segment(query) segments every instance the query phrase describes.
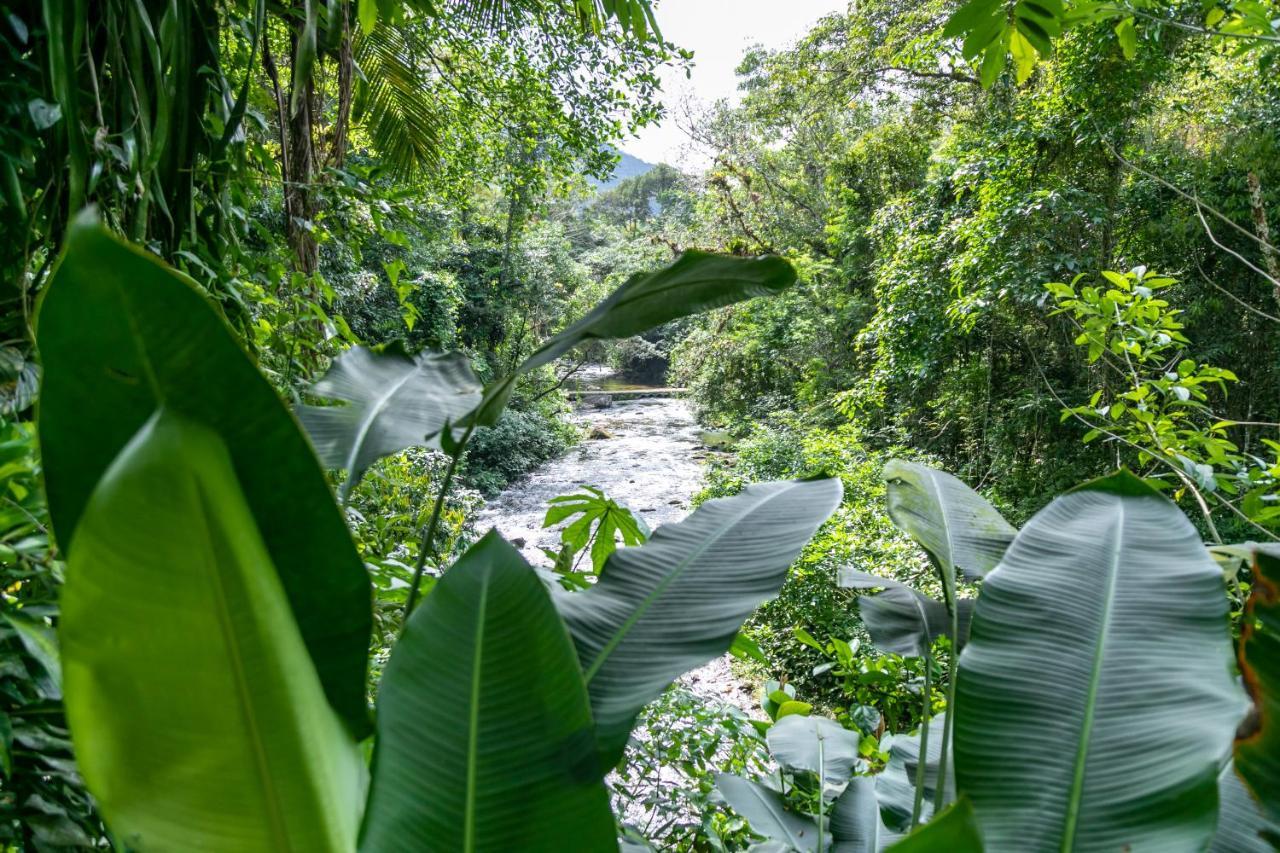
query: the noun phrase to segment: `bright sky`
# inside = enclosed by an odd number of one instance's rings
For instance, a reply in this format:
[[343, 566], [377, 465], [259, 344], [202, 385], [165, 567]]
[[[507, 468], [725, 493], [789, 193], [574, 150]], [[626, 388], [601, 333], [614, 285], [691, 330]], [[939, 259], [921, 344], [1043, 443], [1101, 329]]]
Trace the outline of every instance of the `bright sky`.
[[[622, 149], [647, 161], [681, 164], [688, 140], [675, 121], [681, 112], [681, 103], [687, 100], [708, 104], [720, 98], [737, 99], [737, 79], [734, 71], [746, 48], [758, 43], [772, 49], [786, 47], [805, 33], [823, 15], [846, 8], [849, 0], [662, 0], [656, 5], [655, 14], [665, 38], [679, 46], [693, 51], [695, 56], [691, 79], [676, 70], [664, 69], [663, 80], [664, 99], [669, 113], [661, 125], [645, 128], [636, 139], [628, 140], [621, 145]], [[695, 158], [684, 165], [698, 165]]]

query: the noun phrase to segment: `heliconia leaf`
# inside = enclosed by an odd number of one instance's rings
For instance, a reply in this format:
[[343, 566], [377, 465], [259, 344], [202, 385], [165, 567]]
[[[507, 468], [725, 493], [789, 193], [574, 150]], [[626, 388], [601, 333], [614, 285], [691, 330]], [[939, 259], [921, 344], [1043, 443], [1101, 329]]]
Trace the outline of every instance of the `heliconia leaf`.
[[780, 719], [768, 730], [766, 737], [772, 758], [788, 770], [812, 773], [819, 776], [825, 783], [840, 784], [850, 778], [859, 759], [860, 734], [844, 728], [835, 721], [820, 717], [792, 715]]
[[50, 513], [60, 546], [73, 549], [76, 529], [94, 488], [116, 456], [162, 405], [213, 428], [223, 441], [328, 698], [358, 738], [369, 732], [366, 692], [367, 657], [372, 629], [371, 584], [309, 444], [288, 410], [196, 285], [152, 256], [111, 236], [86, 212], [69, 227], [65, 250], [43, 295], [37, 319], [37, 341], [44, 367], [39, 412], [39, 431]]
[[983, 840], [976, 821], [973, 808], [967, 799], [963, 798], [941, 812], [929, 823], [887, 848], [890, 853], [936, 853], [941, 850], [950, 853], [984, 853]]
[[849, 780], [848, 786], [833, 805], [829, 825], [833, 840], [832, 853], [879, 853], [899, 838], [902, 834], [893, 832], [884, 824], [877, 795], [877, 776], [855, 776]]
[[991, 504], [957, 478], [945, 472], [916, 463], [894, 459], [885, 465], [882, 476], [886, 482], [890, 518], [929, 552], [946, 574], [961, 573], [973, 578], [981, 577], [997, 565], [1017, 532]]
[[783, 849], [808, 853], [817, 850], [819, 837], [816, 821], [811, 816], [799, 814], [787, 808], [783, 797], [778, 793], [758, 783], [728, 773], [718, 773], [715, 778], [716, 789], [733, 810], [747, 820], [753, 832], [788, 846]]
[[1272, 822], [1280, 822], [1280, 546], [1258, 546], [1255, 551], [1253, 588], [1243, 617], [1239, 661], [1246, 685], [1253, 702], [1253, 708], [1235, 743], [1235, 766]]
[[345, 497], [370, 465], [380, 458], [414, 446], [440, 447], [440, 433], [448, 424], [466, 416], [481, 400], [481, 385], [465, 355], [426, 353], [410, 356], [398, 348], [378, 352], [357, 345], [336, 358], [329, 370], [310, 390], [317, 396], [346, 402], [347, 406], [300, 406], [297, 415], [309, 434], [323, 466], [347, 470], [348, 475], [342, 490]]
[[[915, 796], [915, 786], [919, 770], [921, 734], [893, 735], [889, 747], [890, 758], [884, 769], [876, 777], [876, 795], [880, 806], [882, 819], [891, 830], [903, 832], [909, 831]], [[925, 820], [931, 815], [938, 783], [942, 737], [946, 724], [946, 714], [941, 714], [930, 719], [924, 778], [924, 800], [920, 819]], [[955, 791], [954, 765], [948, 765], [945, 801], [953, 800]]]
[[1218, 785], [1219, 797], [1219, 811], [1216, 832], [1207, 853], [1268, 853], [1280, 846], [1280, 823], [1269, 819], [1263, 814], [1260, 804], [1254, 799], [1235, 770], [1233, 763], [1228, 762], [1219, 775]]
[[1192, 526], [1176, 507], [1131, 474], [1122, 472], [1059, 497], [1029, 522], [985, 581], [975, 610], [968, 644], [959, 659], [955, 759], [958, 790], [971, 799], [988, 850], [1204, 850], [1213, 835], [1217, 814], [1217, 776], [1245, 704], [1241, 689], [1232, 675], [1232, 650], [1221, 576]]
[[707, 502], [681, 523], [659, 527], [644, 545], [616, 551], [609, 559], [597, 583], [584, 592], [560, 592], [555, 599], [574, 639], [588, 687], [604, 762], [611, 767], [620, 757], [637, 713], [679, 675], [727, 651], [742, 624], [760, 603], [777, 594], [795, 557], [840, 502], [840, 480], [830, 479], [755, 484], [736, 496]]
[[[860, 616], [873, 642], [880, 651], [915, 657], [924, 656], [936, 638], [950, 635], [950, 619], [944, 604], [900, 582], [845, 568], [839, 573], [840, 585], [847, 588], [868, 589], [884, 587], [884, 591], [874, 595], [860, 596], [857, 600]], [[957, 598], [959, 638], [954, 641], [957, 650], [962, 649], [967, 638], [974, 600]]]
[[385, 670], [378, 697], [377, 750], [361, 851], [536, 851], [617, 851], [617, 836], [595, 744], [588, 699], [573, 645], [542, 581], [512, 546], [491, 530], [440, 578], [422, 604], [413, 612]]
[[508, 401], [518, 377], [561, 356], [588, 340], [618, 339], [631, 337], [676, 319], [722, 307], [751, 298], [776, 294], [789, 288], [796, 280], [795, 270], [790, 263], [778, 257], [742, 258], [690, 250], [684, 253], [672, 264], [656, 272], [635, 274], [581, 319], [550, 338], [521, 365], [514, 374], [489, 386], [473, 418], [481, 425], [493, 425]]
[[105, 473], [85, 509], [72, 544], [61, 600], [60, 634], [66, 710], [79, 767], [112, 831], [133, 850], [194, 849], [214, 851], [351, 850], [355, 842], [365, 778], [363, 753], [328, 703], [224, 443], [213, 430], [163, 409], [144, 426]]

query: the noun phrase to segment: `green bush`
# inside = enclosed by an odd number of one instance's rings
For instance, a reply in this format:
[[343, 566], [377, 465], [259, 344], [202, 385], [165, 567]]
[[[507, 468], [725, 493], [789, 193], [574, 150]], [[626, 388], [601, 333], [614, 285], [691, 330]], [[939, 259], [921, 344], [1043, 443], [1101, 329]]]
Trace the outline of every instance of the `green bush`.
[[478, 431], [472, 441], [467, 459], [466, 481], [485, 496], [492, 496], [503, 490], [513, 481], [547, 461], [560, 455], [577, 441], [576, 429], [545, 408], [527, 410], [506, 409], [493, 428]]

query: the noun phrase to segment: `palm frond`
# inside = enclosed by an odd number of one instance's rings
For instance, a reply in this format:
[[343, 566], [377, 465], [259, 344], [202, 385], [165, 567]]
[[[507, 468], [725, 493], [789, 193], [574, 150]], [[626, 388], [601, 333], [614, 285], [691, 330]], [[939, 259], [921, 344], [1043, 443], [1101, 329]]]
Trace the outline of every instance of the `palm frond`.
[[391, 172], [399, 179], [410, 179], [429, 171], [439, 162], [445, 118], [426, 81], [430, 72], [401, 32], [392, 27], [378, 27], [373, 32], [358, 39], [354, 46], [354, 58], [363, 78], [356, 98], [355, 117], [366, 129], [374, 146]]

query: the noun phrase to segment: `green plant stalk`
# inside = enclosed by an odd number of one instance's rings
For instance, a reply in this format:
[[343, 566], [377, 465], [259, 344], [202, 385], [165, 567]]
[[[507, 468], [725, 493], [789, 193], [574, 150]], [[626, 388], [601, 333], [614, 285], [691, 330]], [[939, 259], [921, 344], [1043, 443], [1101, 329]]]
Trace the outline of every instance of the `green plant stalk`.
[[946, 783], [950, 745], [955, 715], [954, 707], [956, 698], [958, 650], [959, 640], [958, 636], [959, 628], [958, 612], [954, 587], [950, 594], [945, 597], [950, 619], [950, 635], [951, 645], [949, 657], [946, 715], [940, 753], [937, 784], [934, 802], [935, 814], [941, 811], [946, 801]]
[[818, 741], [818, 764], [819, 768], [818, 779], [817, 818], [817, 853], [824, 853], [824, 810], [825, 774], [824, 739], [819, 734]]
[[475, 428], [473, 422], [467, 429], [451, 456], [450, 462], [433, 506], [432, 513], [424, 533], [416, 563], [414, 576], [406, 602], [401, 627], [401, 632], [418, 600], [427, 557], [432, 547], [442, 513], [444, 503], [450, 490], [460, 460], [464, 453]]
[[931, 683], [932, 660], [931, 652], [927, 648], [924, 655], [925, 673], [923, 692], [922, 717], [919, 754], [915, 783], [915, 794], [910, 825], [912, 830], [918, 825], [923, 806], [926, 777], [932, 682]]

